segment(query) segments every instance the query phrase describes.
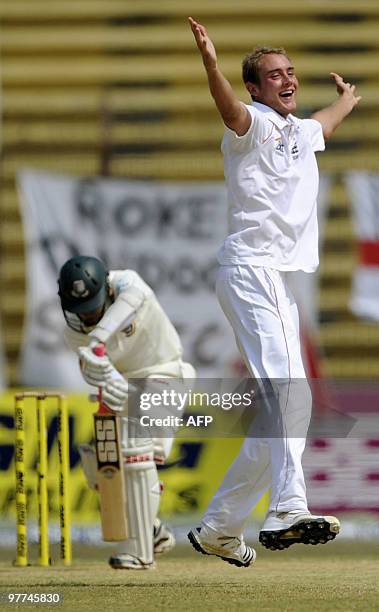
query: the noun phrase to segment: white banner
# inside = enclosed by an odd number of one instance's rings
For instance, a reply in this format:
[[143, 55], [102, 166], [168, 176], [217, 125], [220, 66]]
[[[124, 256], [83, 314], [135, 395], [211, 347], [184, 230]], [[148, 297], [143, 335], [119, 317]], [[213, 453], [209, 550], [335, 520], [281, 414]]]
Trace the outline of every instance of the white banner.
[[74, 390], [82, 389], [83, 385], [75, 358], [63, 344], [62, 335], [65, 325], [57, 293], [57, 279], [60, 268], [69, 257], [79, 254], [94, 255], [103, 260], [110, 269], [134, 268], [155, 291], [162, 305], [177, 328], [184, 344], [184, 358], [192, 363], [203, 378], [229, 374], [238, 354], [232, 333], [218, 304], [214, 292], [214, 273], [216, 269], [216, 253], [227, 232], [226, 193], [222, 183], [155, 183], [95, 178], [81, 179], [24, 170], [19, 176], [19, 187], [21, 196], [27, 252], [28, 278], [28, 312], [21, 357], [19, 382], [24, 385], [57, 386]]
[[379, 322], [379, 185], [379, 175], [365, 172], [350, 172], [345, 178], [352, 201], [353, 223], [358, 242], [358, 263], [354, 273], [350, 302], [351, 309], [357, 316]]

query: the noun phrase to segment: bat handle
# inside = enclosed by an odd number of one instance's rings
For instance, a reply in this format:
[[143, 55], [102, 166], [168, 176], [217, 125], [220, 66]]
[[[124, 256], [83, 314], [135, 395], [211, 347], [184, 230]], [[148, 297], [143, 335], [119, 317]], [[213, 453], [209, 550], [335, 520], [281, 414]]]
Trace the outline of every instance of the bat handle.
[[[99, 412], [99, 414], [111, 413], [112, 411], [103, 403], [102, 398], [102, 389], [100, 386], [98, 389]], [[92, 349], [94, 354], [99, 357], [104, 357], [106, 354], [106, 348], [104, 344], [99, 344]]]
[[97, 400], [98, 398], [99, 407], [98, 414], [111, 414], [112, 412], [112, 410], [108, 408], [108, 406], [102, 402], [102, 389], [100, 386], [98, 389], [98, 393]]
[[93, 352], [96, 356], [100, 357], [104, 357], [106, 354], [106, 348], [104, 344], [99, 344], [93, 348]]

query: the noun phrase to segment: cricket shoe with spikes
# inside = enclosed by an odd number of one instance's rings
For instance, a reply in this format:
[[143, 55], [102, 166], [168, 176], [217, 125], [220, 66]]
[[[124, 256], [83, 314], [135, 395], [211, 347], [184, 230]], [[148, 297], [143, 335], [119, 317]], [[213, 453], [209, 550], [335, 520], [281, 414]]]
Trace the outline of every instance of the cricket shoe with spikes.
[[174, 535], [167, 525], [163, 524], [159, 518], [154, 519], [153, 532], [153, 536], [154, 554], [158, 555], [166, 553], [170, 551], [175, 547], [176, 543], [175, 537]]
[[134, 556], [127, 553], [122, 553], [117, 555], [112, 556], [109, 560], [109, 564], [113, 569], [122, 570], [146, 570], [155, 569], [155, 563], [144, 563], [138, 558]]
[[335, 516], [314, 516], [308, 512], [298, 511], [291, 511], [289, 512], [270, 512], [267, 517], [259, 535], [259, 541], [262, 545], [271, 550], [282, 550], [287, 548], [293, 544], [299, 543], [316, 545], [317, 544], [323, 544], [334, 539], [340, 530], [340, 522]]
[[188, 538], [195, 550], [205, 555], [214, 555], [229, 563], [238, 567], [248, 567], [253, 564], [256, 558], [256, 551], [245, 543], [242, 538], [221, 535], [217, 534], [202, 526], [192, 529], [188, 534]]

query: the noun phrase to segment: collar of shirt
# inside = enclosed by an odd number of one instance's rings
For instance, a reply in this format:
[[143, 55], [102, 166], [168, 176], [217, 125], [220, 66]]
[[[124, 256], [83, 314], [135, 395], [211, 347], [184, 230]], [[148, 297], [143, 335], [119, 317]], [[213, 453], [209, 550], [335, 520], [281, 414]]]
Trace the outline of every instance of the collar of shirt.
[[279, 130], [283, 130], [285, 127], [289, 127], [293, 126], [295, 129], [299, 129], [299, 121], [294, 115], [290, 114], [285, 118], [270, 107], [266, 105], [259, 102], [254, 101], [253, 106], [258, 110], [268, 115], [268, 117], [275, 125]]

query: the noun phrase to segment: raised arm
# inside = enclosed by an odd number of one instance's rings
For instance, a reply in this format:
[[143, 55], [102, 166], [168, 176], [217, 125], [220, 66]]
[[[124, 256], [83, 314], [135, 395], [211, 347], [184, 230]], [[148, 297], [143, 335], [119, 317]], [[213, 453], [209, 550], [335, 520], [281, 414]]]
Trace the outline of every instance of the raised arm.
[[312, 118], [318, 120], [322, 126], [324, 138], [326, 139], [330, 138], [334, 131], [359, 102], [361, 100], [361, 96], [355, 96], [355, 90], [356, 86], [349, 83], [345, 83], [340, 75], [332, 72], [331, 75], [336, 83], [338, 96], [339, 96], [336, 102], [330, 106], [318, 111], [312, 115]]
[[250, 114], [243, 103], [236, 97], [230, 84], [218, 68], [216, 50], [204, 26], [189, 17], [189, 22], [199, 50], [201, 54], [208, 79], [210, 92], [215, 102], [217, 108], [226, 126], [235, 131], [237, 135], [242, 136], [248, 131], [252, 120]]

